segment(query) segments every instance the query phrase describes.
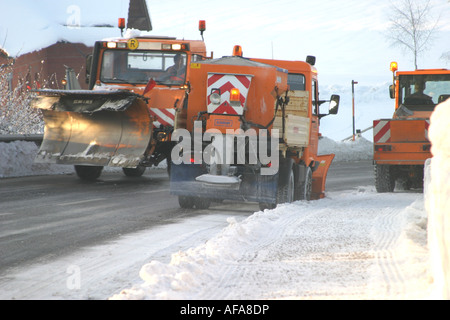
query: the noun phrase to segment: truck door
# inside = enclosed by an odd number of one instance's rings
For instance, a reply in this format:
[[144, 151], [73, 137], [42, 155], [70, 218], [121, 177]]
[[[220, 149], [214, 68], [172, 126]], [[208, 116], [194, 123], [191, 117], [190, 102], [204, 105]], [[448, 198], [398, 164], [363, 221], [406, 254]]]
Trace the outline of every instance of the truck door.
[[312, 80], [311, 97], [312, 101], [311, 108], [312, 108], [311, 113], [311, 119], [310, 138], [310, 142], [309, 147], [310, 153], [316, 155], [318, 151], [318, 146], [319, 124], [319, 106], [318, 87], [317, 80]]

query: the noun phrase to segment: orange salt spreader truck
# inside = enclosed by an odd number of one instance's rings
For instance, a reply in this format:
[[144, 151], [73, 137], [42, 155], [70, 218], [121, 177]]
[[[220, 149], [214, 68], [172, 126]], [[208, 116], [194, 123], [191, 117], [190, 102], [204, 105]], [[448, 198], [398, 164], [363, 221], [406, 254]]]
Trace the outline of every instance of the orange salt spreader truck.
[[184, 208], [208, 208], [212, 200], [231, 200], [257, 202], [261, 209], [273, 208], [278, 204], [303, 199], [316, 199], [324, 197], [326, 173], [335, 155], [317, 155], [320, 117], [337, 113], [340, 97], [334, 94], [329, 101], [330, 107], [326, 114], [320, 114], [319, 105], [327, 101], [319, 101], [317, 72], [314, 66], [315, 57], [309, 56], [307, 62], [255, 59], [242, 58], [242, 48], [235, 46], [232, 56], [190, 64], [190, 90], [187, 105], [187, 130], [176, 131], [172, 137], [179, 143], [173, 148], [170, 193], [178, 196], [180, 206]]
[[[139, 36], [132, 38], [118, 38], [95, 42], [93, 53], [87, 59], [87, 80], [90, 90], [40, 90], [31, 105], [42, 110], [45, 125], [43, 141], [35, 161], [40, 162], [73, 165], [78, 176], [83, 179], [94, 180], [100, 176], [104, 166], [121, 167], [127, 176], [141, 176], [147, 167], [156, 165], [169, 157], [173, 144], [170, 137], [175, 128], [185, 126], [187, 97], [191, 63], [206, 59], [206, 48], [203, 40], [184, 40], [168, 37], [146, 36]], [[199, 29], [203, 35], [205, 28], [205, 21], [200, 21]], [[123, 19], [119, 19], [119, 27], [124, 27]]]
[[430, 117], [436, 105], [444, 101], [450, 97], [450, 70], [444, 69], [429, 69], [410, 71], [399, 71], [397, 62], [392, 62], [390, 68], [393, 73], [393, 83], [390, 87], [390, 97], [395, 100], [395, 111], [392, 119], [379, 119], [373, 121], [374, 143], [374, 154], [373, 158], [375, 177], [375, 184], [377, 192], [393, 192], [397, 181], [403, 184], [404, 189], [423, 187], [423, 173], [425, 160], [432, 157], [431, 146], [428, 136], [428, 130], [430, 122]]

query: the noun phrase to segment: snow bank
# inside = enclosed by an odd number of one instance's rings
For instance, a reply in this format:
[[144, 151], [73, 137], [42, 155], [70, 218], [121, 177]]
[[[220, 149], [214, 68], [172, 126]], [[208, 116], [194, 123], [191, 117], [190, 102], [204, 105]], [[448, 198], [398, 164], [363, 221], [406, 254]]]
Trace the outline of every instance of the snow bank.
[[450, 117], [450, 100], [447, 101], [437, 106], [431, 118], [431, 123], [429, 131], [429, 136], [432, 143], [432, 149], [433, 157], [427, 164], [425, 191], [426, 205], [429, 217], [428, 228], [429, 245], [435, 283], [440, 286], [436, 289], [438, 295], [445, 299], [450, 299], [450, 218], [449, 220], [450, 196], [450, 130], [448, 124], [448, 120]]
[[319, 154], [323, 154], [334, 153], [335, 155], [334, 161], [344, 161], [365, 160], [369, 160], [373, 159], [373, 143], [363, 137], [357, 137], [353, 142], [352, 140], [348, 141], [338, 142], [326, 137], [322, 137], [319, 141], [318, 152]]
[[70, 172], [74, 172], [72, 168], [68, 166], [43, 164], [34, 163], [34, 159], [37, 154], [38, 148], [34, 142], [17, 141], [10, 143], [0, 143], [0, 178], [37, 175], [58, 174], [62, 174]]

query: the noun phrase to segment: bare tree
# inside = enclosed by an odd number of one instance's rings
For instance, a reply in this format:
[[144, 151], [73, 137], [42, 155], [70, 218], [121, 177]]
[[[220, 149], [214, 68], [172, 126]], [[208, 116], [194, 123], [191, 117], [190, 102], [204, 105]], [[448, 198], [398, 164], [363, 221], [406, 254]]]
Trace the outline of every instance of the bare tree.
[[393, 45], [399, 46], [412, 53], [414, 57], [415, 68], [418, 69], [418, 58], [420, 54], [427, 50], [433, 39], [433, 35], [437, 31], [438, 19], [432, 17], [431, 12], [432, 8], [429, 0], [399, 0], [395, 3], [391, 3], [391, 14], [389, 18], [391, 25], [388, 31], [388, 35], [391, 40]]

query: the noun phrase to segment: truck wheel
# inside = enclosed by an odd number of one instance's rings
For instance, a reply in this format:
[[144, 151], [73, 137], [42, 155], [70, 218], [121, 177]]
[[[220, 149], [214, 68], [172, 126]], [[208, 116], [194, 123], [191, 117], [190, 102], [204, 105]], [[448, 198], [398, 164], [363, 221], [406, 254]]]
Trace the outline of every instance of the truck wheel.
[[279, 186], [277, 194], [277, 204], [286, 203], [290, 203], [294, 201], [295, 182], [294, 177], [294, 172], [291, 165], [291, 169], [288, 173], [289, 175], [287, 181], [281, 185]]
[[83, 180], [90, 181], [94, 181], [98, 178], [99, 178], [102, 172], [103, 168], [102, 166], [91, 166], [75, 165], [75, 170], [78, 177]]
[[183, 196], [179, 196], [178, 199], [179, 204], [181, 208], [190, 209], [192, 209], [193, 208], [195, 204], [195, 200], [193, 197]]
[[306, 167], [306, 169], [305, 180], [298, 184], [296, 188], [296, 199], [301, 200], [305, 200], [309, 201], [311, 199], [312, 189], [312, 170], [310, 167]]
[[392, 169], [390, 165], [382, 165], [376, 164], [374, 168], [375, 172], [375, 184], [377, 192], [381, 193], [392, 192], [394, 191], [395, 185], [395, 178], [392, 173]]
[[194, 203], [196, 208], [199, 209], [208, 209], [210, 207], [211, 201], [210, 199], [204, 198], [195, 198]]
[[167, 172], [170, 179], [171, 176], [171, 169], [172, 161], [168, 158], [166, 158], [167, 166]]
[[276, 196], [276, 204], [268, 203], [259, 203], [260, 210], [270, 209], [274, 209], [278, 204], [287, 203], [292, 203], [295, 199], [295, 184], [294, 163], [292, 159], [283, 159], [280, 163], [279, 177], [278, 188]]
[[206, 198], [193, 197], [187, 196], [179, 196], [178, 199], [179, 204], [181, 208], [190, 209], [194, 208], [195, 207], [198, 209], [208, 209], [211, 203], [211, 200]]
[[260, 202], [259, 205], [260, 210], [263, 211], [266, 209], [269, 209], [270, 210], [275, 208], [276, 206], [276, 204], [266, 203]]
[[122, 168], [123, 171], [126, 176], [131, 177], [139, 177], [143, 175], [146, 169], [146, 167], [139, 165], [135, 168]]

